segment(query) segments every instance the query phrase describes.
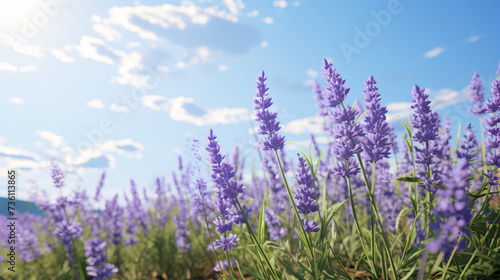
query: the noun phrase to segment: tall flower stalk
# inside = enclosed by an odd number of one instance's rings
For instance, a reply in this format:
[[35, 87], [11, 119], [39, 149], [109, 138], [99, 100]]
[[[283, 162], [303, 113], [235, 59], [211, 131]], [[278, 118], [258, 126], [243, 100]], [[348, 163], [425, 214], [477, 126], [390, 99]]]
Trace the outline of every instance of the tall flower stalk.
[[311, 258], [315, 259], [312, 243], [305, 229], [304, 221], [301, 219], [289, 185], [285, 176], [283, 166], [278, 151], [284, 149], [285, 138], [277, 132], [281, 129], [279, 121], [277, 121], [278, 112], [270, 112], [269, 109], [273, 103], [269, 95], [266, 81], [267, 79], [263, 70], [260, 76], [258, 76], [256, 86], [255, 85], [256, 92], [254, 99], [254, 108], [256, 111], [256, 121], [260, 122], [258, 133], [265, 136], [259, 139], [259, 146], [261, 150], [274, 150], [274, 151], [288, 195], [293, 208], [295, 218], [297, 218], [300, 228], [307, 241], [306, 247], [308, 250]]

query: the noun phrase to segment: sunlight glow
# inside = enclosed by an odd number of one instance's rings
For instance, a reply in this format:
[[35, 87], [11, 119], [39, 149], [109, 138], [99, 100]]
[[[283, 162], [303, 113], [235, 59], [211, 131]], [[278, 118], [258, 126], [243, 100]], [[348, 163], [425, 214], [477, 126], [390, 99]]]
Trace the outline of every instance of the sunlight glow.
[[36, 0], [0, 0], [0, 29], [4, 30], [7, 29], [20, 28], [24, 21], [29, 20], [36, 15], [37, 10], [43, 11], [43, 8], [38, 4]]

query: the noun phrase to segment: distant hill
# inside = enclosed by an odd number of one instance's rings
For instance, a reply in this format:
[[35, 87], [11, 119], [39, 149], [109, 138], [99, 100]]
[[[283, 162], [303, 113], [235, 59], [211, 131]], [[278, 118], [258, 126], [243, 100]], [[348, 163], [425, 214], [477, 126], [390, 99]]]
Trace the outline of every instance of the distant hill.
[[[30, 213], [39, 216], [43, 217], [44, 216], [44, 212], [37, 207], [35, 203], [31, 202], [28, 203], [27, 201], [19, 200], [16, 199], [16, 204], [15, 208], [18, 214], [24, 213], [28, 211]], [[7, 215], [8, 207], [8, 203], [9, 199], [8, 198], [0, 197], [0, 215], [8, 216]]]

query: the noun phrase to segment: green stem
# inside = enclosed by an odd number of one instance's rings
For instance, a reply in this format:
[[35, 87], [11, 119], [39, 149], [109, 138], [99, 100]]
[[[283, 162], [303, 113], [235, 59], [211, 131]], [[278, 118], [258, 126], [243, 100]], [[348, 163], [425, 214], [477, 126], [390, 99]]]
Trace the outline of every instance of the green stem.
[[462, 238], [461, 236], [458, 240], [457, 244], [454, 248], [450, 257], [450, 258], [447, 263], [445, 269], [444, 267], [442, 278], [440, 279], [444, 280], [447, 273], [449, 267], [458, 248], [458, 246]]
[[477, 247], [469, 261], [466, 265], [459, 277], [459, 279], [463, 279], [463, 277], [465, 273], [482, 246], [491, 229], [493, 228], [496, 222], [500, 215], [500, 212], [499, 212], [488, 230], [481, 240], [480, 245]]
[[308, 248], [310, 252], [312, 258], [315, 260], [315, 255], [313, 251], [312, 250], [312, 244], [309, 238], [309, 236], [305, 230], [302, 219], [301, 220], [295, 203], [288, 183], [286, 179], [280, 159], [278, 154], [276, 150], [275, 149], [275, 154], [278, 162], [282, 177], [286, 187], [289, 198], [292, 204], [294, 213], [298, 220], [300, 226], [305, 238], [308, 243]]
[[[371, 206], [371, 214], [370, 212], [371, 220], [371, 252], [373, 260], [373, 263], [376, 264], [375, 245], [375, 235], [376, 231], [374, 213], [374, 209], [372, 204]], [[372, 168], [372, 176], [371, 193], [374, 198], [375, 178], [375, 169], [376, 165], [373, 161]]]
[[[225, 277], [223, 270], [217, 255], [216, 252], [213, 242], [212, 237], [210, 231], [209, 225], [206, 214], [205, 210], [205, 206], [203, 203], [203, 214], [207, 229], [210, 241], [213, 251], [215, 257], [218, 265], [219, 265], [221, 277], [222, 275]], [[230, 266], [230, 263], [227, 264]]]
[[[350, 176], [346, 177], [348, 188], [349, 194], [353, 216], [355, 223], [356, 228], [360, 239], [363, 250], [363, 251], [367, 252], [366, 247], [361, 229], [358, 222], [355, 206], [353, 193], [352, 192], [352, 188], [351, 183]], [[369, 263], [372, 271], [373, 276], [376, 277], [377, 273], [372, 259]], [[349, 170], [349, 164], [347, 159], [346, 162], [346, 169]]]
[[279, 279], [269, 260], [267, 256], [263, 250], [254, 233], [252, 228], [249, 223], [245, 213], [244, 212], [238, 199], [239, 198], [235, 198], [236, 201], [240, 211], [242, 214], [244, 218], [245, 224], [246, 224], [251, 237], [254, 243], [258, 248], [260, 252], [263, 256], [272, 274], [274, 279]]
[[234, 271], [231, 264], [230, 259], [229, 253], [230, 252], [226, 251], [224, 253], [226, 260], [228, 264], [229, 269], [228, 269], [230, 273], [230, 279], [233, 280], [235, 279]]
[[361, 159], [360, 153], [356, 153], [357, 157], [362, 171], [363, 177], [371, 203], [372, 207], [373, 207], [374, 211], [373, 211], [379, 224], [381, 233], [383, 238], [384, 245], [387, 251], [387, 253], [392, 269], [393, 275], [395, 280], [399, 279], [396, 273], [395, 268], [394, 262], [390, 251], [390, 248], [387, 236], [385, 232], [384, 227], [380, 218], [375, 202], [374, 197], [373, 197], [371, 192], [368, 188], [368, 181], [365, 169]]
[[342, 269], [344, 272], [345, 273], [349, 276], [351, 280], [354, 280], [347, 271], [346, 269], [335, 252], [334, 251], [334, 250], [329, 242], [327, 242], [328, 245], [335, 258], [340, 265]]

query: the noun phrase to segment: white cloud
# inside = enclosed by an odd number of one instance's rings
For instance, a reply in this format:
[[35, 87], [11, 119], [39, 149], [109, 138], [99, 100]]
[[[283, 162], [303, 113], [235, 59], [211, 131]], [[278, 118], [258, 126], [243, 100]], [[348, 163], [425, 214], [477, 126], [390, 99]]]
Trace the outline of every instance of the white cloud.
[[120, 106], [117, 104], [114, 103], [110, 105], [110, 109], [112, 112], [119, 113], [125, 113], [129, 111], [128, 107], [124, 106]]
[[165, 111], [169, 112], [169, 115], [172, 120], [188, 122], [198, 126], [221, 124], [230, 124], [248, 120], [248, 110], [245, 108], [221, 108], [213, 109], [201, 107], [195, 104], [194, 99], [182, 96], [172, 98], [168, 98], [163, 96], [151, 95], [143, 96], [142, 105], [158, 111]]
[[29, 160], [36, 161], [40, 160], [40, 156], [39, 156], [35, 153], [29, 152], [29, 151], [17, 148], [10, 147], [0, 146], [0, 157], [6, 157], [14, 159], [23, 160]]
[[129, 54], [120, 53], [121, 58], [120, 65], [118, 69], [120, 76], [114, 77], [112, 80], [117, 82], [123, 85], [129, 84], [135, 87], [145, 87], [149, 81], [149, 77], [150, 76], [138, 73], [139, 71], [144, 69], [142, 62], [142, 55], [137, 52], [133, 52]]
[[105, 152], [112, 152], [117, 154], [124, 155], [130, 158], [134, 157], [137, 158], [142, 158], [142, 153], [144, 149], [144, 145], [131, 139], [123, 139], [121, 140], [110, 140], [98, 145], [97, 148]]
[[57, 148], [64, 146], [66, 144], [63, 137], [54, 133], [50, 131], [42, 130], [37, 130], [36, 133], [39, 136], [44, 139], [48, 141], [52, 144], [52, 147]]
[[24, 100], [18, 97], [11, 97], [10, 99], [9, 97], [9, 102], [16, 104], [23, 105], [24, 105]]
[[281, 131], [288, 133], [294, 134], [311, 133], [316, 134], [324, 132], [323, 125], [323, 118], [318, 116], [312, 116], [314, 117], [309, 117], [301, 119], [294, 120], [289, 122], [285, 124]]
[[273, 6], [277, 7], [282, 8], [282, 9], [287, 7], [288, 5], [286, 1], [284, 0], [278, 0], [273, 2]]
[[102, 39], [88, 36], [82, 36], [79, 45], [67, 45], [66, 48], [70, 50], [76, 50], [82, 57], [92, 59], [96, 61], [110, 65], [118, 64], [118, 76], [112, 77], [111, 81], [123, 85], [130, 85], [136, 87], [145, 87], [149, 79], [148, 75], [142, 74], [142, 70], [144, 70], [144, 66], [142, 63], [142, 55], [138, 52], [125, 53], [125, 52], [115, 49], [106, 44]]
[[6, 71], [17, 72], [18, 70], [17, 66], [15, 66], [5, 62], [1, 62], [3, 63], [0, 63], [0, 71]]
[[92, 100], [86, 103], [86, 106], [91, 107], [89, 108], [94, 108], [99, 109], [104, 108], [104, 105], [102, 101], [98, 99], [93, 99], [95, 100]]
[[229, 70], [228, 69], [228, 67], [226, 65], [222, 64], [220, 66], [219, 64], [218, 70], [222, 72]]
[[306, 70], [306, 74], [310, 77], [312, 78], [316, 78], [318, 74], [318, 72], [313, 69], [310, 68]]
[[251, 17], [257, 17], [259, 15], [259, 11], [258, 10], [254, 10], [250, 12], [247, 12], [246, 16], [247, 14], [247, 17], [253, 18]]
[[85, 35], [81, 37], [80, 44], [75, 46], [71, 46], [71, 49], [75, 49], [82, 57], [92, 59], [96, 61], [112, 65], [115, 63], [114, 59], [106, 55], [101, 54], [100, 51], [105, 50], [111, 54], [116, 54], [110, 47], [106, 45], [102, 39], [101, 39]]
[[429, 58], [435, 57], [442, 53], [444, 50], [445, 49], [441, 47], [437, 47], [437, 48], [427, 51], [424, 55], [424, 57]]
[[481, 36], [477, 35], [475, 35], [470, 37], [466, 40], [470, 43], [471, 43], [479, 41], [481, 38]]
[[[208, 60], [210, 54], [210, 50], [206, 47], [202, 46], [203, 47], [197, 47], [195, 50], [196, 56], [192, 58], [191, 62], [192, 62], [193, 64], [195, 64], [199, 62], [200, 60], [203, 62], [209, 61]], [[196, 62], [193, 63], [193, 60], [194, 58]]]
[[64, 63], [70, 63], [74, 62], [74, 58], [65, 53], [63, 50], [56, 49], [52, 49], [54, 50], [51, 50], [51, 54], [57, 59]]
[[19, 69], [20, 74], [21, 73], [27, 73], [36, 71], [37, 67], [34, 65], [29, 65], [21, 67]]
[[141, 46], [141, 42], [133, 41], [132, 42], [128, 42], [126, 45], [127, 48], [137, 48]]
[[43, 47], [38, 45], [28, 44], [28, 40], [22, 36], [9, 34], [0, 32], [0, 42], [6, 47], [10, 48], [14, 51], [20, 54], [37, 58], [41, 58], [43, 56], [42, 51], [43, 53]]
[[222, 19], [233, 22], [237, 22], [239, 12], [244, 6], [241, 0], [234, 1], [230, 0], [225, 0], [224, 3], [228, 8], [230, 12], [222, 11], [216, 6], [204, 8], [198, 6], [188, 1], [184, 2], [179, 6], [168, 4], [153, 6], [140, 5], [136, 6], [112, 7], [109, 11], [109, 18], [104, 20], [107, 24], [120, 26], [146, 40], [159, 41], [158, 37], [154, 32], [144, 29], [132, 21], [137, 18], [151, 24], [156, 25], [164, 29], [175, 28], [182, 30], [186, 29], [188, 24], [203, 25], [207, 23], [213, 17]]
[[410, 110], [411, 108], [412, 103], [410, 102], [394, 102], [393, 103], [389, 103], [386, 107], [388, 111], [401, 111]]
[[20, 67], [4, 62], [3, 62], [1, 63], [0, 64], [0, 71], [7, 71], [14, 72], [27, 73], [32, 72], [36, 70], [36, 66], [34, 65], [28, 65]]
[[274, 22], [273, 18], [269, 17], [266, 17], [262, 19], [262, 22], [266, 23], [264, 24], [272, 25]]
[[460, 92], [448, 88], [437, 90], [435, 95], [432, 90], [430, 96], [431, 103], [431, 107], [435, 110], [439, 110], [452, 105], [462, 102], [467, 100], [469, 87], [465, 86]]
[[177, 63], [176, 66], [176, 67], [181, 69], [186, 67], [186, 64], [183, 62], [181, 61]]
[[261, 41], [261, 47], [264, 48], [268, 47], [268, 45], [269, 45], [267, 41], [263, 41], [262, 43]]
[[95, 31], [102, 36], [108, 41], [116, 41], [120, 39], [121, 37], [121, 33], [119, 32], [114, 28], [108, 25], [100, 24], [101, 23], [97, 24], [94, 24], [93, 27], [94, 31]]
[[302, 84], [306, 87], [309, 87], [313, 85], [314, 81], [318, 74], [318, 72], [310, 68], [306, 70], [306, 75], [310, 77], [311, 78], [307, 80]]
[[241, 0], [223, 0], [224, 3], [228, 8], [232, 15], [238, 15], [240, 11], [240, 10], [244, 9], [245, 5], [244, 4]]

